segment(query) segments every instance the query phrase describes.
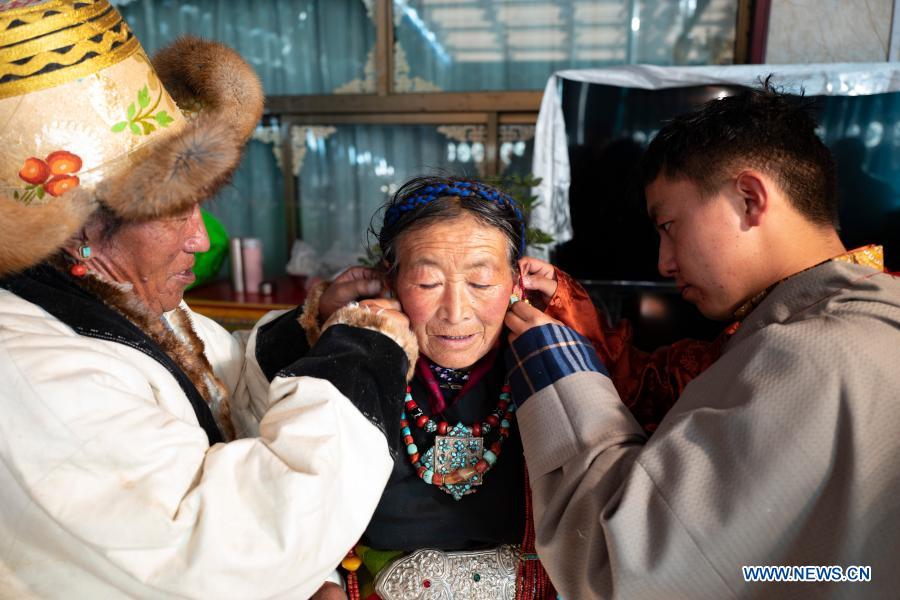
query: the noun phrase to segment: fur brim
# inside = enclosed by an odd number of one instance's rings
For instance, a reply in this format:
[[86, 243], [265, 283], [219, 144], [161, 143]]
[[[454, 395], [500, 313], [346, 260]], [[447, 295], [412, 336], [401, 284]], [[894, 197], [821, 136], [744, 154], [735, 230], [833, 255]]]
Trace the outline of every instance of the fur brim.
[[192, 37], [183, 37], [158, 53], [153, 58], [154, 67], [167, 90], [176, 102], [183, 105], [199, 104], [202, 108], [200, 116], [191, 122], [180, 132], [150, 143], [139, 151], [137, 166], [104, 180], [97, 188], [97, 197], [127, 221], [143, 221], [177, 214], [215, 194], [230, 178], [239, 163], [244, 145], [262, 116], [264, 100], [261, 84], [253, 70], [236, 52], [221, 44]]
[[79, 231], [90, 214], [96, 207], [91, 195], [77, 188], [58, 198], [54, 198], [43, 204], [27, 206], [11, 198], [0, 196], [0, 276], [12, 274], [23, 270], [44, 260], [54, 253]]
[[243, 147], [262, 115], [264, 98], [261, 85], [252, 68], [234, 51], [219, 43], [188, 37], [179, 40], [157, 54], [153, 64], [164, 85], [177, 103], [202, 105], [201, 115], [180, 131], [149, 142], [139, 150], [133, 167], [104, 179], [91, 194], [78, 188], [45, 203], [26, 206], [8, 197], [0, 197], [0, 276], [16, 273], [44, 260], [64, 245], [83, 225], [99, 200], [127, 221], [144, 221], [178, 214], [215, 194], [228, 181], [239, 163]]
[[326, 322], [322, 328], [322, 333], [332, 325], [343, 324], [377, 331], [387, 336], [400, 346], [406, 354], [409, 362], [406, 377], [407, 383], [413, 377], [418, 356], [418, 345], [414, 333], [407, 327], [402, 327], [394, 320], [371, 311], [367, 307], [352, 303], [337, 310]]

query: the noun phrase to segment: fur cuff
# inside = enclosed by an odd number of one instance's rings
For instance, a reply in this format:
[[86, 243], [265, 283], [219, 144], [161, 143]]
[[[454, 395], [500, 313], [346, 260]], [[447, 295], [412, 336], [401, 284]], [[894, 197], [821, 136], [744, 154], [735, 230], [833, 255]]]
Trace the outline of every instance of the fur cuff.
[[326, 281], [321, 281], [310, 289], [307, 296], [302, 309], [302, 313], [298, 319], [300, 325], [306, 333], [307, 340], [310, 347], [314, 345], [321, 335], [322, 329], [318, 319], [319, 305], [322, 296], [325, 290], [330, 286], [330, 282]]
[[413, 332], [407, 328], [401, 328], [393, 320], [370, 311], [367, 307], [352, 303], [337, 310], [326, 322], [322, 328], [323, 333], [331, 325], [344, 324], [380, 332], [388, 337], [400, 346], [406, 354], [409, 362], [406, 378], [408, 383], [413, 377], [418, 356], [418, 346], [416, 338]]

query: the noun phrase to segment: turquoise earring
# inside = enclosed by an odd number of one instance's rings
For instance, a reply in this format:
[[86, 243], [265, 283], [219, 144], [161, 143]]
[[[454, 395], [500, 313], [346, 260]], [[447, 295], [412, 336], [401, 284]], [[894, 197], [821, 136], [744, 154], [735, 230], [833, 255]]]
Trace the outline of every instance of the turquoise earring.
[[[83, 277], [88, 271], [87, 267], [82, 262], [76, 262], [70, 269], [71, 274], [76, 277]], [[90, 260], [92, 253], [91, 247], [88, 244], [84, 243], [79, 248], [78, 252], [81, 259], [85, 260]]]

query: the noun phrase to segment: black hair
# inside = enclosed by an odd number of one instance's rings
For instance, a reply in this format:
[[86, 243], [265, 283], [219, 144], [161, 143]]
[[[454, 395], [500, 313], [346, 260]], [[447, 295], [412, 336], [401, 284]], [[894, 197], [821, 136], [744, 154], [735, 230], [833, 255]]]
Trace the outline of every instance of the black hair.
[[732, 171], [743, 166], [752, 166], [773, 177], [791, 202], [806, 218], [815, 223], [837, 225], [837, 184], [834, 158], [816, 133], [817, 124], [812, 115], [812, 101], [802, 96], [786, 94], [772, 87], [770, 75], [758, 89], [747, 89], [736, 94], [707, 102], [698, 109], [670, 120], [651, 142], [642, 160], [641, 181], [644, 188], [661, 175], [671, 178], [684, 177], [696, 184], [706, 194], [711, 194], [720, 188]]
[[370, 247], [370, 254], [381, 256], [387, 264], [387, 269], [392, 272], [397, 266], [396, 245], [401, 236], [439, 221], [452, 219], [468, 213], [484, 225], [496, 228], [503, 232], [508, 242], [508, 256], [510, 268], [516, 273], [523, 243], [524, 222], [520, 212], [508, 203], [490, 201], [476, 194], [465, 196], [458, 195], [442, 196], [430, 201], [419, 203], [408, 209], [409, 199], [428, 194], [425, 189], [441, 186], [455, 187], [459, 183], [475, 185], [490, 192], [506, 195], [495, 187], [470, 179], [455, 177], [423, 176], [407, 180], [379, 210], [385, 215], [400, 213], [397, 219], [386, 219], [377, 232], [373, 221], [369, 228], [370, 239], [377, 239], [378, 251]]
[[96, 221], [101, 225], [100, 232], [100, 238], [105, 241], [108, 240], [118, 233], [121, 228], [125, 223], [124, 219], [116, 213], [105, 204], [101, 203], [93, 213], [91, 219]]

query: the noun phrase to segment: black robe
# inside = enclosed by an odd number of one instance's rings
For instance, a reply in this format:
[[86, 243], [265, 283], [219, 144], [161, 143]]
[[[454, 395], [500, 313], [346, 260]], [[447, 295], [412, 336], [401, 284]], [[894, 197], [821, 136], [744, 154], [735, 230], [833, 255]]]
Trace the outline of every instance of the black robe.
[[[261, 328], [259, 334], [267, 340], [265, 351], [257, 351], [258, 362], [270, 380], [287, 365], [309, 353], [318, 357], [315, 370], [307, 373], [332, 380], [358, 408], [385, 431], [394, 462], [393, 470], [386, 488], [362, 541], [366, 545], [377, 549], [412, 551], [419, 549], [463, 550], [494, 547], [503, 544], [519, 544], [523, 539], [525, 518], [524, 460], [520, 436], [514, 420], [495, 466], [485, 473], [483, 482], [476, 493], [467, 495], [458, 501], [438, 487], [423, 482], [410, 462], [401, 434], [400, 417], [405, 395], [392, 384], [390, 389], [357, 390], [338, 360], [329, 360], [329, 355], [343, 347], [357, 347], [361, 339], [373, 335], [369, 330], [340, 326], [329, 328], [327, 348], [320, 339], [312, 353], [305, 340], [305, 334], [297, 322], [298, 310], [289, 312]], [[442, 415], [451, 427], [459, 421], [468, 426], [475, 422], [482, 422], [496, 407], [505, 376], [503, 361], [498, 358], [491, 369], [453, 402]], [[413, 397], [425, 413], [430, 415], [429, 390], [418, 373], [411, 383]], [[411, 423], [410, 427], [416, 444], [423, 455], [433, 444], [433, 435], [428, 435]], [[374, 361], [388, 371], [395, 371], [387, 361], [396, 360], [395, 355]]]
[[[475, 488], [477, 492], [464, 496], [458, 501], [437, 486], [427, 484], [420, 478], [405, 451], [394, 456], [394, 466], [388, 484], [363, 538], [363, 543], [374, 548], [409, 551], [425, 548], [448, 550], [466, 550], [493, 547], [503, 544], [517, 544], [522, 541], [525, 519], [524, 459], [518, 430], [513, 420], [508, 439], [503, 443], [502, 451], [494, 467], [484, 474], [484, 482]], [[458, 421], [469, 427], [473, 422], [482, 422], [496, 407], [505, 375], [503, 360], [497, 360], [491, 369], [448, 405], [442, 416], [452, 428]], [[412, 395], [424, 413], [430, 415], [429, 390], [418, 373], [411, 383]], [[410, 422], [413, 439], [422, 455], [434, 445], [434, 434], [427, 434]], [[389, 435], [393, 433], [402, 444], [399, 420]]]

